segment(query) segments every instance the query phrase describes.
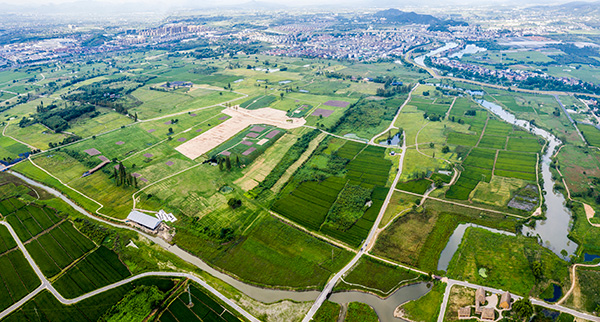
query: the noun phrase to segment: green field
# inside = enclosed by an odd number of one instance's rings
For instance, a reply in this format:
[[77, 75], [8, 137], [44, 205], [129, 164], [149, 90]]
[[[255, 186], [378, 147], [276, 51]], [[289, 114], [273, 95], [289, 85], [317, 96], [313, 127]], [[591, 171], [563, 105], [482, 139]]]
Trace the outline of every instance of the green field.
[[25, 258], [22, 252], [16, 247], [17, 245], [6, 227], [0, 225], [0, 270], [3, 274], [0, 274], [0, 279], [3, 283], [0, 283], [0, 310], [4, 310], [34, 290], [41, 282]]
[[[314, 155], [300, 171], [301, 175], [294, 178], [281, 193], [278, 199], [273, 205], [272, 209], [284, 216], [312, 230], [321, 231], [353, 246], [357, 247], [367, 235], [385, 198], [387, 191], [384, 187], [387, 183], [391, 164], [389, 160], [383, 159], [385, 149], [366, 145], [350, 141], [333, 151], [325, 149], [326, 143], [322, 143], [322, 154]], [[341, 193], [345, 188], [358, 186], [371, 191], [368, 199], [373, 201], [369, 208], [356, 209], [356, 216], [335, 217], [335, 209], [348, 201], [345, 194]], [[343, 176], [332, 176], [330, 162], [336, 162], [336, 167]], [[312, 178], [307, 181], [301, 180], [303, 175]], [[368, 200], [363, 200], [363, 205]]]
[[[105, 315], [115, 306], [128, 303], [119, 303], [123, 298], [132, 293], [145, 287], [156, 286], [160, 292], [166, 293], [175, 286], [173, 280], [166, 278], [143, 278], [99, 294], [71, 305], [63, 305], [49, 292], [45, 290], [38, 294], [31, 300], [5, 318], [4, 321], [14, 322], [29, 321], [88, 321], [92, 322], [101, 320], [105, 320], [111, 317]], [[133, 319], [136, 312], [132, 310], [127, 310]], [[151, 311], [143, 312], [143, 318], [151, 312]]]
[[[451, 261], [448, 270], [448, 275], [459, 280], [467, 280], [473, 283], [487, 285], [519, 294], [532, 294], [538, 297], [551, 282], [568, 288], [569, 282], [568, 264], [549, 250], [539, 245], [535, 239], [522, 236], [514, 237], [497, 234], [477, 228], [467, 228], [463, 240]], [[542, 264], [541, 275], [536, 278], [532, 270], [532, 265], [537, 262]], [[479, 273], [480, 268], [485, 268], [487, 277], [482, 277]]]
[[103, 246], [101, 246], [71, 267], [66, 272], [56, 279], [53, 285], [65, 298], [73, 298], [87, 293], [96, 289], [119, 281], [131, 275], [128, 269], [120, 260], [117, 254]]
[[348, 304], [348, 308], [344, 322], [375, 322], [380, 321], [376, 313], [373, 308], [366, 304], [358, 302], [352, 302]]
[[231, 313], [231, 309], [227, 309], [221, 304], [213, 299], [207, 292], [193, 284], [190, 288], [192, 307], [188, 306], [190, 299], [190, 294], [184, 292], [177, 298], [170, 303], [166, 310], [160, 313], [159, 321], [164, 322], [191, 321], [237, 322], [241, 320]]
[[403, 285], [419, 281], [423, 276], [417, 273], [395, 266], [386, 263], [370, 257], [366, 256], [361, 258], [352, 270], [344, 277], [342, 282], [337, 285], [334, 291], [340, 291], [352, 289], [365, 290], [370, 292], [374, 292], [380, 296], [388, 296], [395, 290]]
[[584, 136], [589, 145], [596, 147], [600, 147], [600, 130], [591, 125], [585, 124], [578, 124], [578, 127]]

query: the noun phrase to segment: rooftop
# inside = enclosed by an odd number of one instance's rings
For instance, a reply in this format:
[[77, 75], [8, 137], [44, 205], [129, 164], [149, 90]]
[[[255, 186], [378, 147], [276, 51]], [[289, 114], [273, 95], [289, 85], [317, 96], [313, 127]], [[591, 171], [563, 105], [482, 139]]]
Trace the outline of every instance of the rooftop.
[[128, 221], [131, 221], [141, 225], [147, 228], [154, 230], [162, 221], [156, 217], [150, 216], [136, 210], [132, 210], [134, 211], [131, 211], [127, 218]]

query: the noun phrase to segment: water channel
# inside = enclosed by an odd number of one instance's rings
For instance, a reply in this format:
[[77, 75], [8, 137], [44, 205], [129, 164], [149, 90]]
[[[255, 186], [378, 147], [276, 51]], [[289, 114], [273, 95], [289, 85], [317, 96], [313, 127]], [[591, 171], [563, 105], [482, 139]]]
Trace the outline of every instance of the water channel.
[[[262, 288], [245, 283], [215, 269], [200, 259], [175, 245], [171, 245], [162, 239], [137, 230], [129, 226], [108, 221], [92, 215], [55, 189], [42, 184], [14, 171], [8, 172], [32, 186], [40, 188], [61, 199], [77, 211], [90, 218], [114, 227], [133, 230], [189, 263], [232, 286], [249, 297], [264, 303], [271, 303], [287, 299], [298, 302], [314, 301], [320, 293], [319, 291], [292, 291]], [[391, 295], [384, 299], [367, 293], [357, 291], [339, 292], [331, 295], [331, 300], [337, 303], [359, 302], [368, 304], [374, 308], [382, 322], [391, 322], [400, 320], [393, 317], [394, 308], [407, 301], [418, 299], [429, 291], [424, 282], [399, 288]]]
[[414, 59], [415, 63], [420, 66], [425, 67], [424, 61], [425, 57], [430, 57], [448, 50], [458, 47], [459, 44], [454, 42], [449, 42], [444, 45], [444, 46], [434, 50], [430, 51], [428, 54], [420, 56]]

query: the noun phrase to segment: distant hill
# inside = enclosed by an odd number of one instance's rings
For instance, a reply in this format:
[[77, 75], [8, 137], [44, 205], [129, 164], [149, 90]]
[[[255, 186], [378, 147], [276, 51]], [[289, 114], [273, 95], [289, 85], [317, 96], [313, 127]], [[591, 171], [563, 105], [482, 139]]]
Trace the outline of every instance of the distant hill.
[[426, 24], [433, 25], [437, 24], [441, 22], [441, 20], [433, 16], [420, 14], [413, 12], [406, 12], [396, 9], [388, 9], [386, 10], [380, 11], [374, 14], [374, 17], [379, 18], [385, 18], [388, 22], [395, 23], [405, 23]]

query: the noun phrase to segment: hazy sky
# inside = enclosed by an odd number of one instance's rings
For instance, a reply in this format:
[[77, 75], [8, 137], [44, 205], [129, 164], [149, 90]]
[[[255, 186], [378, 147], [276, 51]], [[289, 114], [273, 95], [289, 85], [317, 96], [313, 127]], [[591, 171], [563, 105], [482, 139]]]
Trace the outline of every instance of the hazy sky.
[[[305, 5], [339, 4], [357, 2], [382, 3], [388, 6], [398, 3], [398, 5], [417, 5], [421, 2], [402, 0], [311, 0], [259, 0], [258, 1], [292, 6]], [[115, 3], [157, 3], [180, 4], [191, 3], [211, 5], [219, 4], [220, 5], [229, 5], [249, 2], [250, 0], [185, 0], [94, 0], [92, 1]], [[481, 5], [499, 4], [509, 2], [523, 4], [530, 2], [538, 4], [543, 3], [551, 4], [568, 2], [573, 0], [527, 0], [523, 1], [511, 0], [479, 0], [475, 2]], [[21, 5], [34, 5], [58, 3], [65, 3], [85, 0], [0, 0], [0, 4]], [[439, 5], [463, 3], [465, 1], [453, 0], [438, 0], [431, 2]]]

